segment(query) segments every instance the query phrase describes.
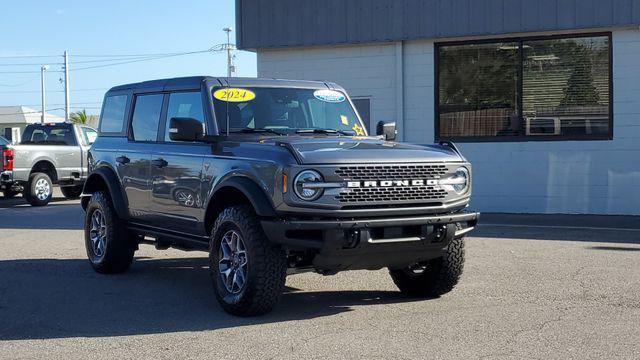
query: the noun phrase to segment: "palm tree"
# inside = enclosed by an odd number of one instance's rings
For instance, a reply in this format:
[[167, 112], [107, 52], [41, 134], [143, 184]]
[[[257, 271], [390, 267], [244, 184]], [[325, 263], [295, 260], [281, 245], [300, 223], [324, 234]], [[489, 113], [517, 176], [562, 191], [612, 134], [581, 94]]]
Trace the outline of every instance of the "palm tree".
[[79, 111], [71, 113], [69, 118], [71, 122], [79, 124], [86, 124], [89, 119], [89, 118], [86, 113], [86, 109], [81, 110], [83, 111]]

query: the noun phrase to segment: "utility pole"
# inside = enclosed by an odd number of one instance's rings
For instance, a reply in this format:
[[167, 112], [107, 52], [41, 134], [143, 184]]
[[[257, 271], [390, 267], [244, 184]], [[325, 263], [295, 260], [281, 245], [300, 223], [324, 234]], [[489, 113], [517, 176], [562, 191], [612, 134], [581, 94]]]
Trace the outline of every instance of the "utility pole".
[[68, 57], [68, 53], [65, 49], [64, 56], [64, 73], [65, 81], [64, 79], [65, 86], [64, 91], [65, 89], [65, 121], [68, 122], [70, 121], [70, 101], [69, 78], [69, 74]]
[[41, 100], [42, 110], [41, 119], [41, 123], [45, 123], [46, 117], [45, 113], [46, 109], [45, 85], [45, 72], [49, 69], [49, 65], [42, 65], [41, 68]]
[[227, 43], [225, 44], [225, 48], [227, 51], [227, 77], [231, 77], [235, 75], [235, 66], [233, 63], [234, 56], [233, 52], [235, 49], [235, 45], [231, 44], [230, 37], [230, 33], [234, 30], [230, 27], [226, 27], [222, 29], [227, 35]]

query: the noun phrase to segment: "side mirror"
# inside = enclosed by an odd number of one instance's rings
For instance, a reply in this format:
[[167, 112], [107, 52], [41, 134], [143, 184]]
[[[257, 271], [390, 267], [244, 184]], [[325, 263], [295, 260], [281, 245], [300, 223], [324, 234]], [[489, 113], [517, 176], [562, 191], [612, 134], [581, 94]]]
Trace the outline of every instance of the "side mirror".
[[383, 139], [387, 141], [392, 141], [396, 139], [397, 132], [396, 127], [396, 123], [394, 122], [388, 122], [386, 123], [382, 121], [380, 121], [377, 125], [376, 131], [377, 135], [379, 135], [383, 136]]
[[196, 141], [201, 140], [204, 134], [202, 122], [196, 119], [190, 118], [183, 118], [175, 117], [170, 119], [169, 126], [169, 136], [170, 140], [175, 141], [187, 141], [192, 142]]

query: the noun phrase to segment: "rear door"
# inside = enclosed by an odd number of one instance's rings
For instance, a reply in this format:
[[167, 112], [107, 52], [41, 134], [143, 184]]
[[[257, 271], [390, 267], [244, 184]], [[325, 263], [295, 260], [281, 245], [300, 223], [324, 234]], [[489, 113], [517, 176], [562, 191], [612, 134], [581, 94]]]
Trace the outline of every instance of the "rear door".
[[205, 118], [201, 91], [168, 92], [166, 101], [166, 114], [163, 118], [160, 142], [152, 154], [151, 167], [152, 186], [151, 197], [151, 208], [154, 213], [155, 223], [160, 224], [165, 224], [168, 229], [187, 232], [191, 234], [204, 235], [198, 224], [198, 218], [202, 216], [206, 196], [203, 192], [203, 163], [205, 154], [211, 152], [210, 145], [194, 142], [178, 142], [170, 140], [168, 128], [171, 118], [192, 118], [201, 122], [204, 130]]
[[130, 214], [132, 218], [143, 222], [152, 221], [149, 217], [150, 211], [150, 164], [153, 148], [157, 143], [164, 94], [145, 94], [135, 96], [133, 111], [128, 133], [129, 141], [126, 148], [117, 152], [116, 159], [120, 179], [128, 199]]

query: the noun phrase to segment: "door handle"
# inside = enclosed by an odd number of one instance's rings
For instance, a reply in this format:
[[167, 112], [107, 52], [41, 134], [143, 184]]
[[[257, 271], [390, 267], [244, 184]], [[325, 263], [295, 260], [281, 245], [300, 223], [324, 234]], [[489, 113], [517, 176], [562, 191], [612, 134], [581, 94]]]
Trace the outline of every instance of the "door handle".
[[161, 158], [159, 159], [152, 160], [152, 165], [156, 167], [161, 168], [168, 166], [168, 162], [165, 160]]
[[123, 165], [130, 163], [130, 159], [128, 157], [124, 156], [120, 156], [116, 158], [116, 160], [117, 162]]

